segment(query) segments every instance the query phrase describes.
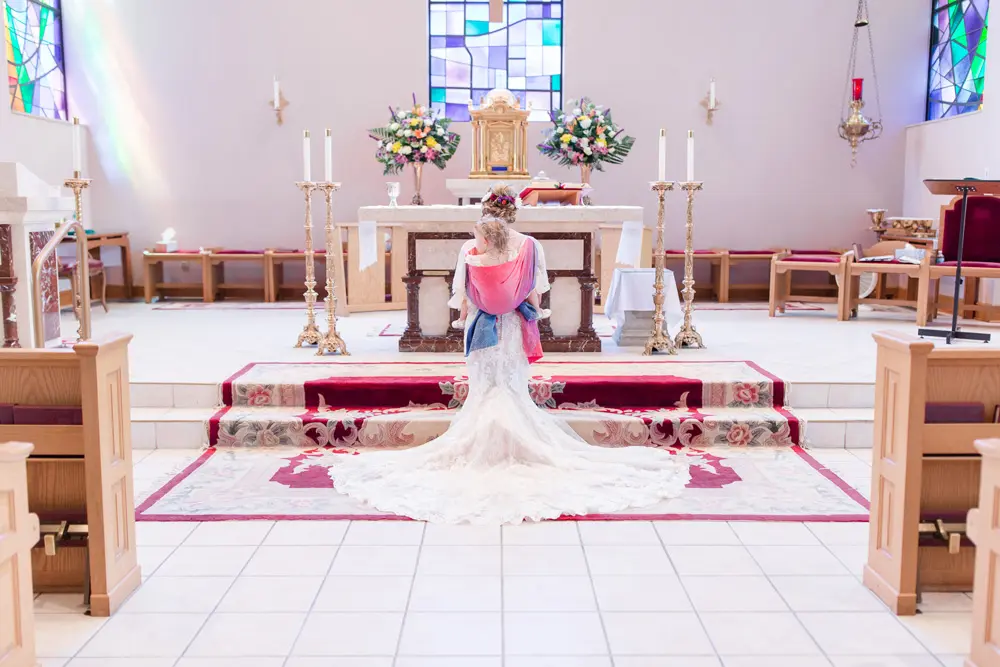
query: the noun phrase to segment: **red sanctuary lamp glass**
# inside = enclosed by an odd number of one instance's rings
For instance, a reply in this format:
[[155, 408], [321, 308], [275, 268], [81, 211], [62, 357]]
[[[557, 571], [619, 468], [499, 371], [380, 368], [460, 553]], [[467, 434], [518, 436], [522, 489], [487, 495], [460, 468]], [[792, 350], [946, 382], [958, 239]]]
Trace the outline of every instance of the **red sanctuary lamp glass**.
[[863, 97], [863, 78], [852, 78], [852, 101], [861, 101]]

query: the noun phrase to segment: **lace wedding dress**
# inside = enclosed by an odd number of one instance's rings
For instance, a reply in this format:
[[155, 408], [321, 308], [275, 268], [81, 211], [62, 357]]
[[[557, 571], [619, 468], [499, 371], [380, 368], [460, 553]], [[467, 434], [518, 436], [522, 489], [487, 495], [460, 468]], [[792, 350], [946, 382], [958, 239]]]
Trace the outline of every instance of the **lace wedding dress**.
[[[690, 478], [687, 457], [648, 447], [605, 448], [588, 444], [556, 416], [535, 405], [528, 392], [530, 369], [522, 342], [521, 316], [515, 312], [498, 317], [499, 345], [471, 352], [467, 361], [469, 394], [446, 433], [429, 443], [405, 450], [375, 452], [335, 457], [330, 470], [336, 489], [379, 510], [435, 523], [503, 524], [552, 519], [566, 515], [601, 514], [650, 505], [679, 495]], [[511, 246], [526, 242], [536, 243], [536, 288], [540, 293], [549, 289], [540, 244], [512, 231]], [[463, 251], [455, 281], [456, 297], [464, 297], [464, 267], [468, 246]]]

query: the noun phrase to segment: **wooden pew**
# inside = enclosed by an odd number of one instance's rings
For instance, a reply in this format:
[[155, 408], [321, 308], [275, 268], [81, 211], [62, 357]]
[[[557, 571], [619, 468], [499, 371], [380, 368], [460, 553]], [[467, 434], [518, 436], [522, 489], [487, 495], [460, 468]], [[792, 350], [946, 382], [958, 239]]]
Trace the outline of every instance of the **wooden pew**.
[[27, 463], [28, 508], [39, 516], [43, 543], [31, 551], [35, 592], [81, 592], [89, 602], [92, 616], [110, 616], [141, 582], [136, 550], [130, 415], [128, 348], [131, 334], [109, 338], [78, 343], [73, 349], [0, 349], [0, 406], [30, 406], [29, 412], [58, 414], [79, 410], [79, 419], [56, 419], [0, 424], [0, 441], [13, 440], [33, 442], [36, 448]]
[[979, 507], [969, 511], [967, 533], [976, 545], [975, 571], [973, 601], [971, 653], [965, 663], [965, 667], [1000, 667], [1000, 634], [997, 629], [1000, 618], [996, 613], [1000, 600], [997, 577], [997, 564], [1000, 560], [1000, 470], [1000, 439], [977, 440], [975, 446], [982, 456], [981, 480], [979, 490]]
[[[881, 332], [873, 335], [878, 346], [869, 550], [862, 580], [898, 615], [914, 615], [920, 591], [972, 591], [975, 549], [965, 536], [965, 516], [979, 501], [980, 458], [973, 444], [976, 439], [1000, 437], [1000, 424], [991, 423], [1000, 394], [1000, 348], [940, 346], [900, 332]], [[982, 419], [974, 423], [925, 423], [927, 404], [982, 403]]]
[[26, 467], [26, 459], [32, 449], [31, 444], [12, 442], [0, 445], [0, 667], [34, 667], [36, 663], [33, 601], [31, 577], [31, 549], [39, 540], [39, 522], [37, 516], [29, 513]]

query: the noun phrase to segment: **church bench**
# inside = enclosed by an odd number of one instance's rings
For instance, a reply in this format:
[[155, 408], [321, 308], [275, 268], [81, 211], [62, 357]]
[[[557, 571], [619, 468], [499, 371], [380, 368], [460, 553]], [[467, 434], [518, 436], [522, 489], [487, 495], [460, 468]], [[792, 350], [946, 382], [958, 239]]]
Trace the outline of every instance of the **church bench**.
[[0, 521], [0, 637], [4, 638], [0, 663], [1, 667], [35, 667], [36, 663], [33, 598], [32, 592], [31, 549], [39, 540], [39, 518], [29, 512], [26, 459], [32, 450], [32, 445], [19, 442], [0, 443], [0, 506], [3, 510], [4, 521]]
[[768, 289], [768, 284], [755, 284], [743, 283], [735, 284], [732, 279], [732, 270], [740, 265], [754, 263], [765, 263], [769, 270], [771, 260], [779, 250], [775, 249], [757, 250], [738, 250], [728, 249], [721, 270], [723, 277], [723, 284], [719, 299], [720, 303], [727, 303], [734, 292], [748, 292], [763, 291]]
[[[693, 251], [693, 259], [695, 268], [701, 263], [707, 263], [710, 268], [710, 275], [711, 293], [720, 303], [727, 299], [729, 290], [728, 281], [728, 255], [726, 250], [714, 249], [702, 249]], [[683, 287], [680, 283], [684, 275], [683, 264], [685, 260], [685, 251], [681, 249], [666, 249], [665, 254], [665, 263], [672, 262], [680, 262], [682, 267], [679, 271], [675, 270], [674, 274], [679, 283], [678, 288]], [[696, 281], [695, 289], [698, 290]]]
[[[808, 303], [837, 303], [837, 320], [849, 320], [850, 312], [848, 295], [849, 275], [849, 257], [844, 254], [836, 254], [830, 251], [824, 252], [781, 251], [773, 256], [771, 262], [769, 300], [769, 316], [774, 317], [779, 313], [785, 313], [785, 304], [790, 301], [796, 301]], [[792, 277], [795, 272], [827, 274], [838, 286], [835, 297], [801, 292], [792, 294]]]
[[[930, 297], [929, 284], [924, 266], [898, 260], [871, 262], [860, 261], [853, 252], [848, 256], [850, 285], [848, 292], [848, 308], [852, 317], [857, 316], [858, 304], [873, 304], [897, 306], [909, 306], [919, 309], [920, 302], [927, 302]], [[905, 241], [883, 240], [867, 249], [854, 251], [865, 257], [878, 257], [893, 256], [897, 250], [902, 250], [908, 245]], [[897, 298], [885, 298], [885, 282], [891, 276], [902, 276], [907, 284]], [[873, 274], [877, 283], [871, 296], [860, 297], [860, 282], [863, 274]], [[926, 253], [923, 262], [927, 263], [931, 260]], [[916, 291], [910, 288], [913, 282], [917, 285]]]
[[[203, 300], [207, 300], [211, 278], [210, 253], [203, 249], [197, 250], [181, 250], [170, 252], [158, 252], [146, 249], [143, 253], [144, 297], [147, 304], [152, 302], [154, 298], [163, 298], [169, 292], [183, 296], [192, 291], [199, 292]], [[165, 267], [169, 264], [187, 264], [196, 272], [198, 282], [184, 283], [165, 282]]]
[[[242, 250], [214, 248], [209, 250], [209, 270], [206, 283], [203, 291], [204, 301], [213, 302], [218, 298], [223, 298], [229, 293], [235, 292], [252, 295], [257, 294], [266, 302], [271, 291], [266, 263], [266, 250]], [[246, 283], [226, 282], [226, 264], [233, 265], [249, 265], [254, 268], [259, 267], [261, 278], [260, 283]]]
[[1000, 559], [1000, 532], [994, 528], [1000, 525], [1000, 504], [994, 501], [1000, 497], [1000, 440], [996, 439], [976, 440], [975, 446], [981, 457], [981, 470], [978, 508], [970, 509], [967, 519], [967, 534], [976, 546], [973, 587], [972, 638], [970, 654], [965, 663], [965, 667], [1000, 667], [1000, 655], [996, 650], [995, 627], [995, 611], [1000, 603], [1000, 591], [996, 585], [995, 565]]
[[79, 593], [89, 605], [92, 616], [110, 616], [141, 583], [135, 543], [135, 515], [131, 437], [128, 353], [129, 334], [116, 337], [78, 343], [71, 349], [0, 349], [0, 404], [23, 407], [20, 413], [13, 407], [13, 417], [0, 424], [0, 441], [14, 440], [34, 443], [34, 449], [27, 461], [27, 508], [39, 517], [43, 542], [31, 549], [30, 563], [35, 592]]
[[889, 330], [873, 334], [877, 347], [876, 390], [868, 555], [862, 578], [865, 584], [897, 615], [913, 615], [922, 591], [972, 591], [976, 547], [966, 539], [966, 514], [979, 504], [981, 459], [974, 445], [975, 440], [1000, 437], [1000, 424], [993, 423], [1000, 384], [1000, 349], [939, 346], [909, 334]]

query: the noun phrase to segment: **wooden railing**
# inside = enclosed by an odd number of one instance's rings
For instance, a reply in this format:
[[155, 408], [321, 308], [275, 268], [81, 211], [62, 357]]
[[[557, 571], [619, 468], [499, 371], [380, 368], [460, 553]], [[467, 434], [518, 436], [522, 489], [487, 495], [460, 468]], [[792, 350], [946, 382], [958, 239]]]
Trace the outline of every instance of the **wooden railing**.
[[82, 340], [89, 340], [91, 336], [91, 315], [90, 292], [89, 259], [86, 231], [80, 222], [75, 221], [59, 228], [34, 259], [32, 266], [32, 292], [33, 306], [32, 310], [34, 341], [35, 348], [43, 348], [45, 343], [42, 296], [42, 273], [46, 260], [55, 253], [61, 242], [71, 231], [75, 232], [76, 258], [76, 268], [72, 282], [74, 312], [79, 320], [78, 337]]

